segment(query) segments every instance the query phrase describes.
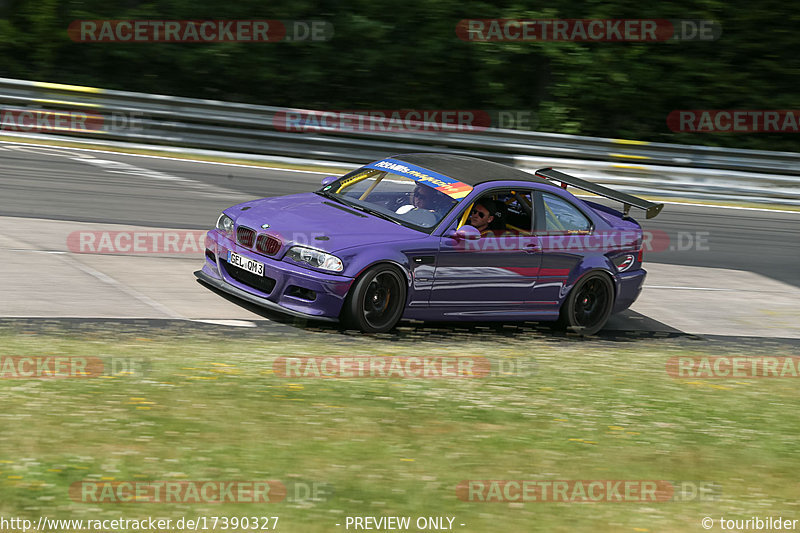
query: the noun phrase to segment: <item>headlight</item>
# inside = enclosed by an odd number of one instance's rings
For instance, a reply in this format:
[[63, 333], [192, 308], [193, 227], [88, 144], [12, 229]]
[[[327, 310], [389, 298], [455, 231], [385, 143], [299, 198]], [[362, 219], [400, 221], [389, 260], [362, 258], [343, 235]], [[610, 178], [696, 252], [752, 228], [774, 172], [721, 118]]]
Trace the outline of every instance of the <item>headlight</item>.
[[343, 263], [339, 258], [333, 255], [317, 250], [300, 246], [294, 246], [287, 252], [287, 256], [296, 262], [305, 263], [313, 267], [336, 272], [341, 272], [343, 269]]
[[220, 216], [216, 224], [216, 228], [220, 230], [229, 235], [233, 233], [234, 223], [232, 219], [223, 213]]

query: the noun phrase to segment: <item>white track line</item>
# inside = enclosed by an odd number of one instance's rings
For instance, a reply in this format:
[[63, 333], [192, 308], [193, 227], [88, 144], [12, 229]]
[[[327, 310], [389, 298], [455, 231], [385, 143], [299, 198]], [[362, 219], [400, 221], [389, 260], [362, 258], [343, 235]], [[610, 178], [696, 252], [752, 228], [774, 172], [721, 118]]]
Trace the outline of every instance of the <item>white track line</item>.
[[[209, 161], [182, 158], [178, 157], [161, 156], [102, 150], [91, 149], [87, 148], [63, 147], [32, 143], [22, 143], [11, 141], [4, 141], [0, 140], [0, 143], [9, 145], [22, 146], [42, 147], [50, 149], [71, 150], [94, 153], [98, 153], [122, 156], [137, 157], [164, 160], [206, 164], [236, 167], [261, 169], [259, 168], [288, 172], [315, 174], [326, 175], [331, 175], [331, 172], [326, 172], [295, 169], [289, 169], [260, 165], [249, 165], [236, 163]], [[359, 168], [356, 163], [353, 168]]]
[[232, 327], [239, 327], [254, 328], [258, 327], [256, 323], [250, 321], [240, 320], [207, 319], [191, 319], [192, 322], [205, 323], [215, 325], [220, 325]]
[[187, 318], [160, 303], [133, 289], [113, 278], [74, 259], [64, 252], [54, 254], [66, 263], [78, 269], [100, 281], [115, 288], [167, 316], [174, 319], [187, 320]]
[[[701, 291], [711, 291], [734, 292], [741, 292], [741, 289], [729, 288], [718, 288], [700, 287], [678, 286], [643, 285], [643, 288], [648, 289], [686, 290]], [[786, 294], [786, 291], [770, 290], [753, 290], [751, 289], [746, 292], [753, 293], [758, 293], [762, 294], [767, 293], [782, 294]]]
[[70, 149], [54, 149], [48, 146], [20, 144], [12, 145], [5, 148], [8, 150], [52, 157], [63, 157], [75, 161], [95, 166], [109, 173], [126, 175], [180, 184], [210, 193], [228, 195], [229, 197], [244, 196], [237, 192], [226, 188], [142, 167], [138, 167], [121, 161], [101, 159], [92, 155], [65, 151]]
[[[21, 146], [27, 145], [44, 147], [53, 149], [70, 150], [85, 152], [91, 152], [122, 156], [137, 157], [205, 164], [246, 168], [261, 168], [275, 171], [301, 173], [310, 174], [331, 175], [331, 172], [326, 172], [283, 168], [260, 165], [249, 165], [234, 163], [206, 161], [176, 157], [160, 156], [90, 149], [86, 148], [61, 147], [31, 143], [22, 143], [11, 141], [0, 141], [0, 143]], [[659, 201], [665, 204], [740, 210], [766, 212], [784, 213], [800, 215], [800, 211], [738, 206], [733, 206], [688, 202]], [[596, 195], [575, 195], [581, 197], [596, 198]]]
[[670, 286], [648, 285], [644, 285], [643, 288], [652, 289], [663, 289], [686, 290], [690, 290], [713, 291], [735, 291], [738, 289], [720, 288], [694, 287], [682, 286]]

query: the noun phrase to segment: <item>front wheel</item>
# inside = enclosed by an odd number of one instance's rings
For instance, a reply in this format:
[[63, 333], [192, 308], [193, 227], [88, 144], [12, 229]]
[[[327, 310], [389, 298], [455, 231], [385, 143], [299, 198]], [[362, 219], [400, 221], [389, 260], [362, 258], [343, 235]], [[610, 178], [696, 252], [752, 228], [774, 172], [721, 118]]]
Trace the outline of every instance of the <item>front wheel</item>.
[[605, 325], [612, 311], [614, 300], [614, 289], [611, 279], [606, 275], [601, 273], [587, 274], [575, 285], [562, 306], [558, 324], [569, 330], [585, 336], [594, 335]]
[[406, 296], [406, 289], [405, 276], [396, 268], [389, 265], [376, 265], [365, 272], [356, 280], [345, 302], [342, 317], [347, 326], [369, 333], [381, 333], [391, 330], [400, 319], [404, 311]]

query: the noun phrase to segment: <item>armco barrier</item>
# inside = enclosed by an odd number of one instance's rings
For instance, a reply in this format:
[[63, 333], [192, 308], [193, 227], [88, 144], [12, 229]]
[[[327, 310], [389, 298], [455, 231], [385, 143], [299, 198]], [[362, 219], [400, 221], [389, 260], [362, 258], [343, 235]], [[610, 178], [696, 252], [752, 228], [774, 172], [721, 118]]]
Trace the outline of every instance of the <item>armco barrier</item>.
[[[747, 150], [647, 142], [512, 130], [488, 129], [476, 132], [442, 131], [387, 132], [383, 131], [343, 131], [327, 133], [293, 133], [276, 127], [276, 118], [296, 110], [276, 107], [148, 94], [14, 79], [0, 78], [0, 109], [16, 109], [87, 113], [105, 117], [110, 124], [115, 117], [134, 118], [135, 126], [80, 130], [60, 129], [53, 133], [63, 136], [78, 136], [99, 141], [117, 141], [360, 163], [403, 152], [444, 152], [477, 156], [531, 170], [545, 166], [556, 166], [630, 192], [800, 205], [800, 153]], [[3, 127], [0, 133], [15, 133]]]

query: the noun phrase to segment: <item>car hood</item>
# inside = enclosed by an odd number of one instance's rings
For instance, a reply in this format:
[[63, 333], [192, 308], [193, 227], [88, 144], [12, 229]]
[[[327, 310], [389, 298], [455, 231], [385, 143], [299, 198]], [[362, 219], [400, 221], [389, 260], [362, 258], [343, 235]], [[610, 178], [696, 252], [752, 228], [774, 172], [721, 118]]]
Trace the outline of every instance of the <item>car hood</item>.
[[261, 199], [243, 203], [225, 210], [225, 214], [232, 218], [237, 226], [246, 226], [255, 230], [260, 234], [264, 233], [279, 237], [284, 244], [284, 251], [287, 245], [306, 245], [329, 252], [334, 252], [355, 246], [410, 239], [423, 238], [427, 236], [423, 233], [348, 207], [335, 201], [313, 193], [304, 193], [293, 195]]

